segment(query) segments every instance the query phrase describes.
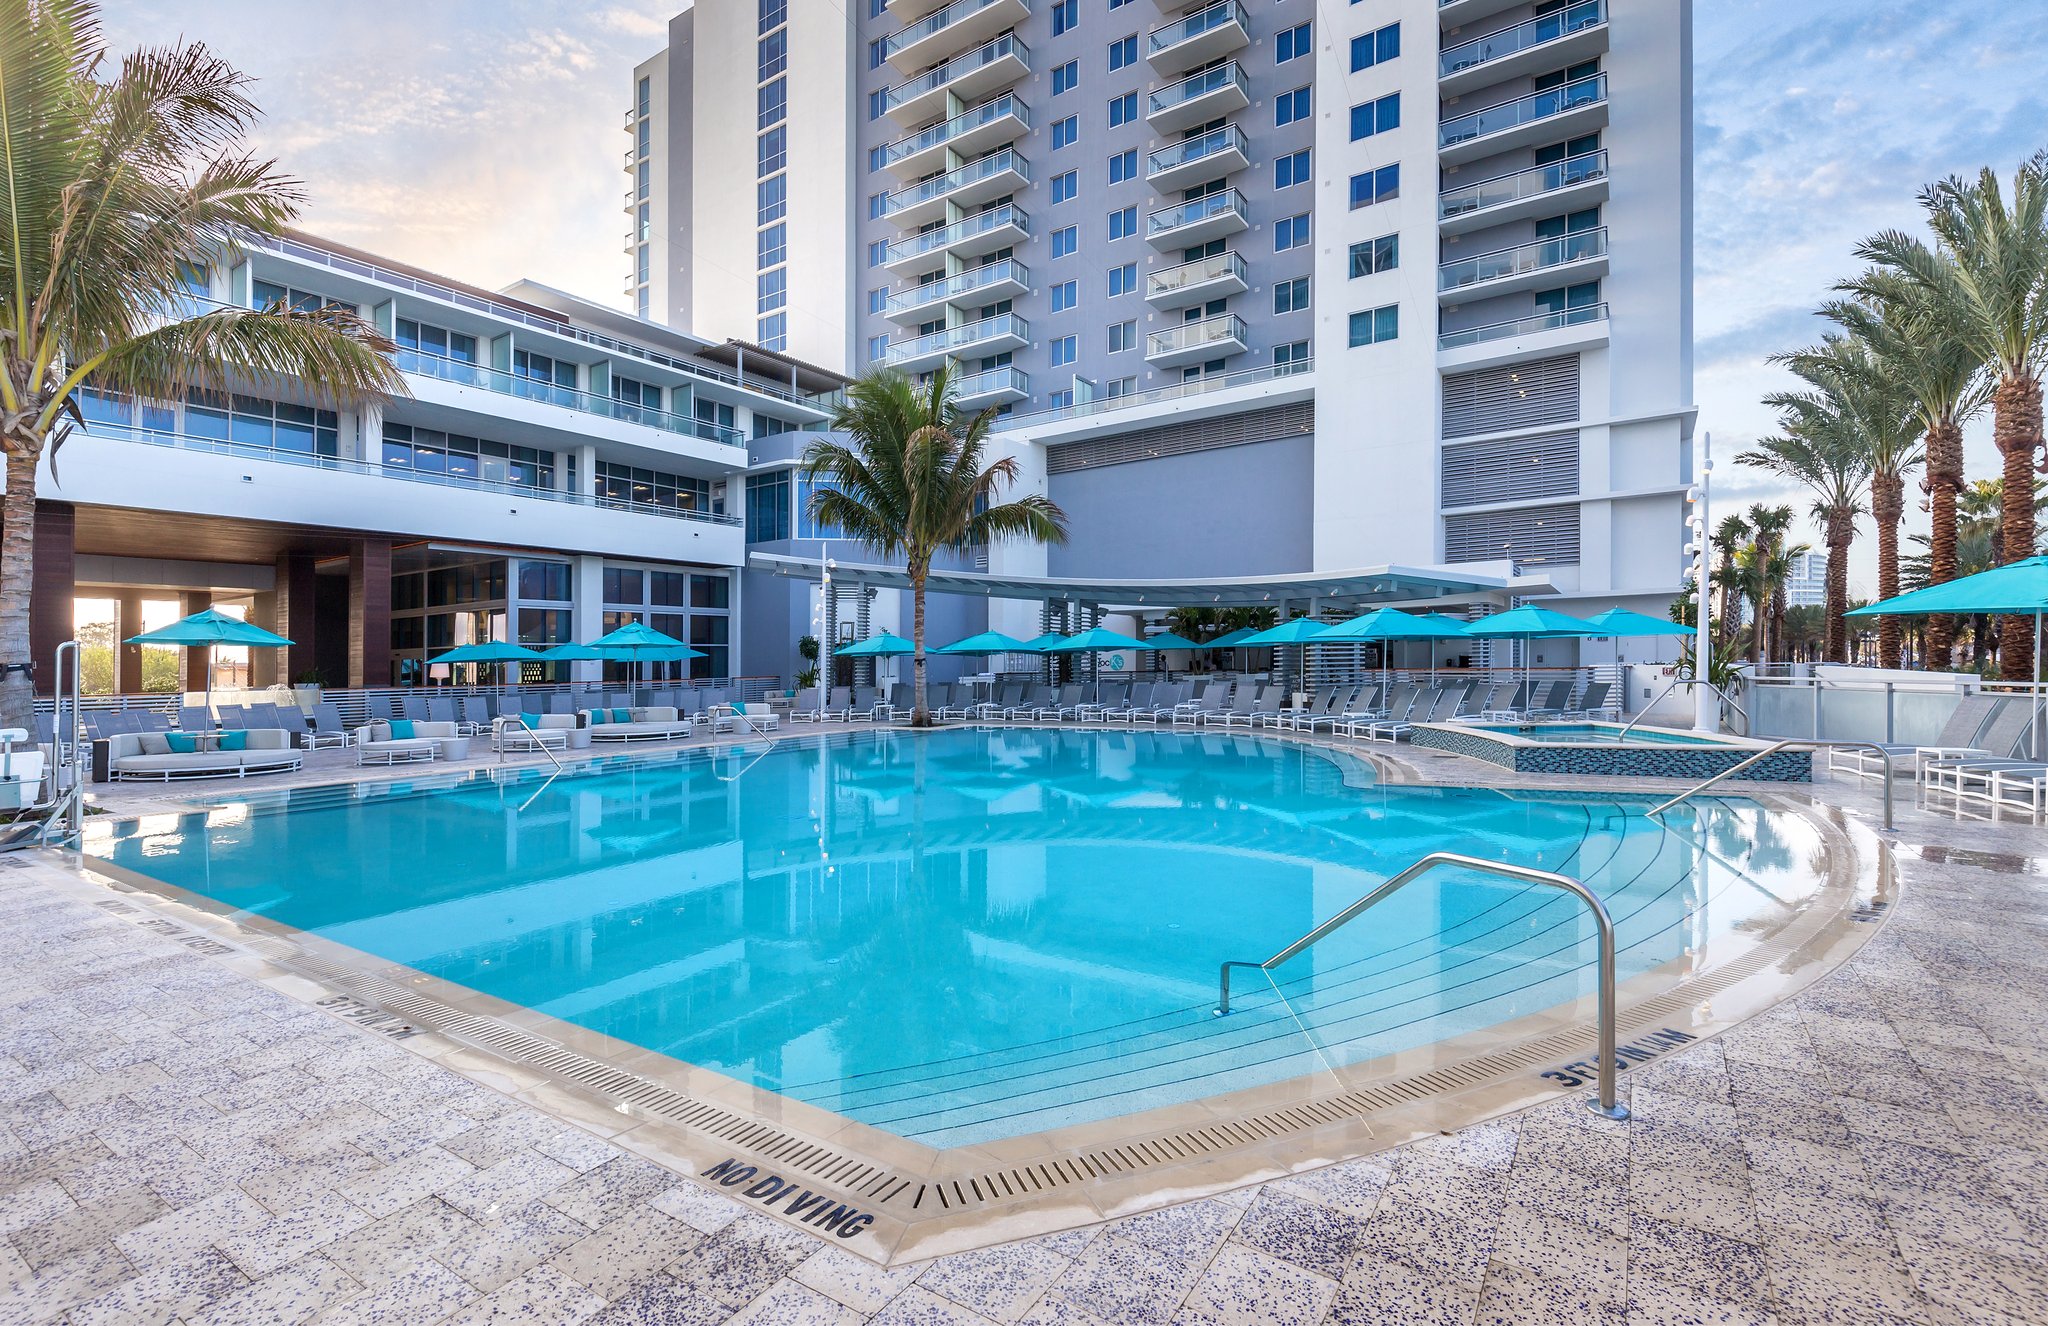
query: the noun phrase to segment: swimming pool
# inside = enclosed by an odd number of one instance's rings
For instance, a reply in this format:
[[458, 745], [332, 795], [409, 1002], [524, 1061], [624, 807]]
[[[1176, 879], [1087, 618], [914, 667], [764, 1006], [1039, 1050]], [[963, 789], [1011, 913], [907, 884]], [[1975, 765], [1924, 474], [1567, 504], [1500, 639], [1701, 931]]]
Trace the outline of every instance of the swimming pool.
[[95, 827], [88, 852], [236, 912], [253, 914], [928, 1146], [985, 1143], [1300, 1078], [1557, 1009], [1592, 989], [1592, 927], [1572, 899], [1483, 876], [1439, 872], [1309, 951], [1260, 988], [1242, 979], [1231, 1017], [1212, 1016], [1219, 963], [1268, 956], [1424, 853], [1443, 848], [1582, 876], [1614, 913], [1623, 977], [1686, 959], [1717, 936], [1781, 921], [1815, 890], [1816, 828], [1741, 800], [1703, 804], [1687, 837], [1642, 817], [1647, 801], [1382, 785], [1353, 757], [1263, 738], [1083, 731], [952, 729], [924, 735], [885, 731], [602, 763], [558, 780], [470, 778], [315, 789]]

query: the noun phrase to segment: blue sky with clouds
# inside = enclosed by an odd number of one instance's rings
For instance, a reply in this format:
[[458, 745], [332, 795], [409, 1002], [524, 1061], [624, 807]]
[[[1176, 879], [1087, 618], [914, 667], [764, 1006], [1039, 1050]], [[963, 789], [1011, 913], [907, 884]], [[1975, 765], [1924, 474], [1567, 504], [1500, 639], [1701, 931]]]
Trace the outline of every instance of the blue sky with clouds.
[[[185, 37], [205, 40], [260, 80], [255, 91], [268, 113], [257, 143], [308, 182], [307, 229], [491, 287], [521, 276], [618, 302], [625, 273], [621, 120], [632, 65], [660, 47], [675, 0], [491, 0], [115, 0], [105, 11], [115, 49]], [[1993, 163], [2002, 173], [2048, 140], [2048, 104], [2038, 74], [2048, 63], [2048, 3], [1931, 5], [1922, 0], [1698, 0], [1696, 7], [1696, 399], [1716, 440], [1723, 501], [1799, 500], [1724, 459], [1772, 424], [1758, 397], [1781, 382], [1764, 357], [1819, 334], [1810, 308], [1853, 268], [1853, 242], [1878, 228], [1915, 224], [1914, 192], [1928, 179]], [[1981, 426], [1969, 442], [1972, 474], [1994, 474], [1996, 457]], [[841, 21], [837, 0], [797, 0], [798, 20]], [[1855, 578], [1870, 579], [1866, 553]]]

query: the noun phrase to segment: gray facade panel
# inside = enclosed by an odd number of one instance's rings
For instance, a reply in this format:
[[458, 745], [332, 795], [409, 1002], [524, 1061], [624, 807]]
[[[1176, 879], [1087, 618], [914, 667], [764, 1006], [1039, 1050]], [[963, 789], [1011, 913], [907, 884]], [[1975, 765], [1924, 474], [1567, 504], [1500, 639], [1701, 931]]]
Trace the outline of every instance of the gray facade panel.
[[1072, 472], [1051, 477], [1048, 491], [1069, 517], [1070, 542], [1049, 549], [1049, 575], [1148, 578], [1283, 574], [1312, 568], [1312, 528], [1300, 515], [1313, 507], [1313, 436], [1301, 437]]

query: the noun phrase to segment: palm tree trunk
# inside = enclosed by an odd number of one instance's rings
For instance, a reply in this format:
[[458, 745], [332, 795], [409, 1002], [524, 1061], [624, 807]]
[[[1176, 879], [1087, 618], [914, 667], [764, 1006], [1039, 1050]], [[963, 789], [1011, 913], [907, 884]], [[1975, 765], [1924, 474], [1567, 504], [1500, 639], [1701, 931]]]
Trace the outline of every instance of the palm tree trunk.
[[1824, 540], [1827, 550], [1825, 623], [1826, 629], [1826, 661], [1844, 664], [1847, 660], [1847, 629], [1844, 615], [1847, 605], [1847, 562], [1854, 535], [1854, 517], [1852, 512], [1837, 509], [1828, 511], [1825, 517]]
[[927, 665], [925, 639], [926, 623], [926, 568], [922, 566], [909, 567], [913, 598], [913, 669], [914, 705], [912, 723], [913, 727], [926, 727], [932, 725], [927, 705]]
[[[1927, 473], [1926, 481], [1931, 517], [1928, 584], [1945, 584], [1956, 577], [1958, 566], [1958, 493], [1963, 481], [1963, 441], [1960, 427], [1950, 421], [1929, 429], [1925, 441]], [[1952, 666], [1958, 623], [1955, 617], [1944, 615], [1925, 619], [1923, 667], [1944, 671]]]
[[[2003, 459], [2002, 519], [2005, 563], [2013, 563], [2035, 555], [2034, 470], [2042, 447], [2042, 400], [2040, 382], [2030, 374], [2003, 377], [1994, 394], [1995, 417], [1994, 438]], [[2032, 618], [2010, 615], [2001, 619], [2000, 676], [2005, 681], [2031, 680], [2033, 670]]]
[[[17, 445], [9, 448], [5, 467], [6, 491], [0, 502], [0, 665], [33, 665], [30, 622], [37, 473], [35, 457], [39, 448]], [[34, 682], [31, 672], [10, 666], [0, 673], [0, 726], [34, 731]]]
[[[1877, 574], [1878, 600], [1889, 600], [1899, 593], [1899, 524], [1903, 516], [1903, 478], [1896, 474], [1881, 474], [1872, 477], [1872, 511], [1877, 533], [1878, 551]], [[1879, 618], [1878, 659], [1880, 668], [1895, 669], [1901, 665], [1902, 621], [1890, 615]]]

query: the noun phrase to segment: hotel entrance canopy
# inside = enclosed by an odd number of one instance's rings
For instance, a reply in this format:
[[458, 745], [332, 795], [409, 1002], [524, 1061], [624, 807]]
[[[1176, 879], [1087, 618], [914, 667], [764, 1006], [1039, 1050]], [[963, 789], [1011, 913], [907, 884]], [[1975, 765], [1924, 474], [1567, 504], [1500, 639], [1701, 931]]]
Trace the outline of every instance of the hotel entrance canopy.
[[[933, 570], [926, 579], [928, 592], [1011, 600], [1074, 603], [1114, 612], [1161, 612], [1183, 606], [1223, 608], [1261, 606], [1303, 611], [1366, 610], [1377, 606], [1485, 603], [1508, 608], [1515, 599], [1556, 594], [1556, 588], [1541, 575], [1515, 574], [1505, 562], [1475, 567], [1417, 567], [1386, 565], [1347, 571], [1233, 578], [1137, 579], [1022, 577], [980, 572]], [[908, 589], [908, 575], [901, 567], [833, 561], [830, 568], [834, 583]], [[810, 581], [819, 581], [826, 567], [820, 558], [754, 552], [749, 556], [748, 570]]]

